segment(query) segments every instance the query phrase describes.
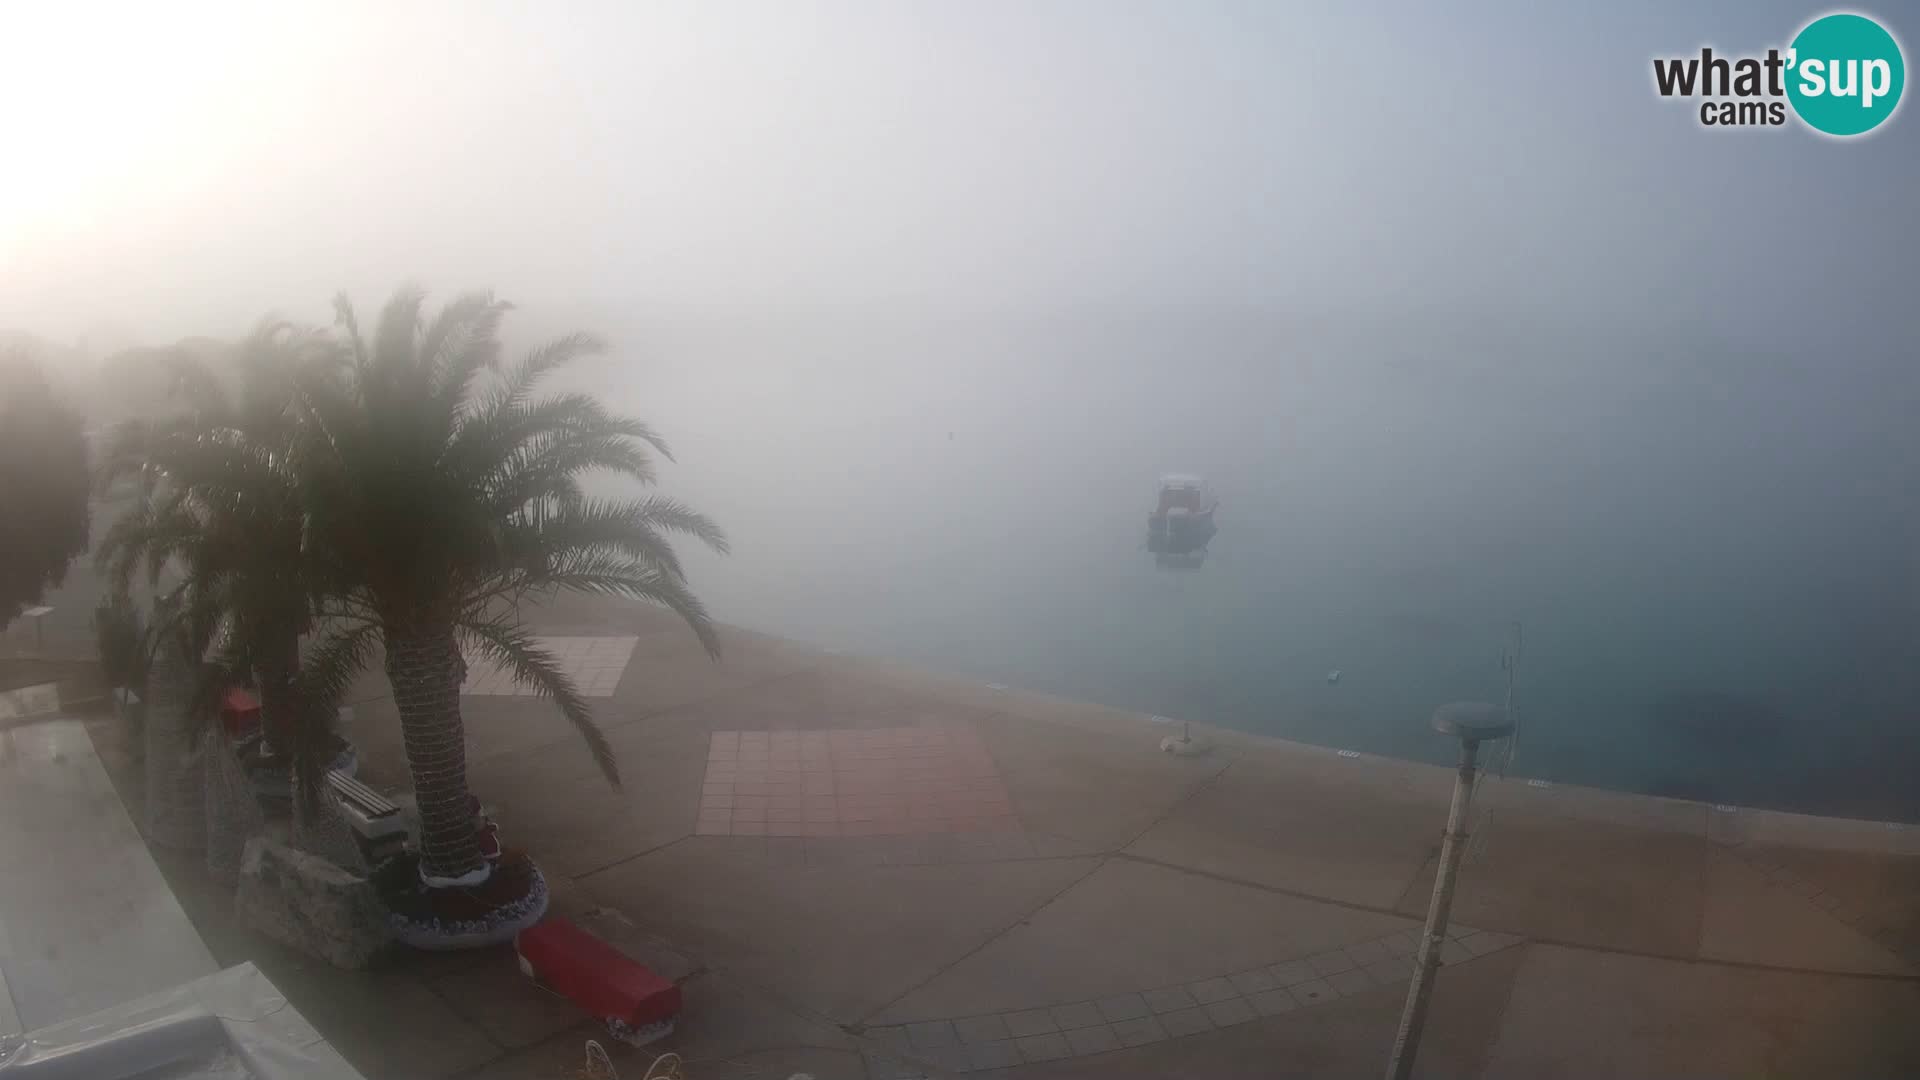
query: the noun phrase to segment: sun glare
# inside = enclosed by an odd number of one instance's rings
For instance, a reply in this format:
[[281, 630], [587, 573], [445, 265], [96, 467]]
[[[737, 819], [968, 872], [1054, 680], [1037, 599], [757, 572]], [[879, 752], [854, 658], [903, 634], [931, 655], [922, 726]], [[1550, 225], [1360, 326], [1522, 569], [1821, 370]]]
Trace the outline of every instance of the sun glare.
[[0, 169], [0, 267], [17, 267], [68, 254], [110, 224], [131, 223], [190, 192], [228, 153], [234, 136], [263, 110], [263, 85], [252, 76], [269, 67], [272, 57], [233, 47], [239, 30], [262, 19], [242, 9], [201, 8], [183, 13], [170, 6], [128, 6], [102, 12], [49, 6], [11, 14], [9, 57], [0, 67], [0, 140], [4, 140], [6, 165]]

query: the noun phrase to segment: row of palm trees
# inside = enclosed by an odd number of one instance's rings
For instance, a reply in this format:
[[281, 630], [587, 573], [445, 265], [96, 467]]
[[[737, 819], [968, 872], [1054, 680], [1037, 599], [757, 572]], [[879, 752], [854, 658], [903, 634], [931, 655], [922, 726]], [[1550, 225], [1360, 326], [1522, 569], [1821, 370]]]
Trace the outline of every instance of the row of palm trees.
[[543, 379], [602, 344], [586, 334], [564, 337], [505, 364], [498, 330], [509, 305], [483, 292], [459, 297], [428, 317], [422, 292], [403, 288], [388, 301], [368, 336], [344, 297], [336, 301], [336, 325], [320, 331], [267, 320], [235, 350], [236, 364], [227, 377], [185, 357], [174, 360], [175, 389], [186, 408], [166, 419], [131, 421], [116, 430], [95, 481], [104, 488], [137, 476], [143, 498], [109, 530], [98, 556], [119, 593], [141, 575], [172, 600], [168, 609], [223, 626], [213, 660], [226, 669], [248, 672], [260, 691], [266, 752], [291, 757], [300, 793], [314, 793], [335, 708], [354, 678], [379, 658], [392, 689], [421, 821], [420, 878], [437, 889], [475, 885], [487, 877], [467, 788], [459, 694], [469, 654], [490, 659], [550, 698], [584, 738], [607, 781], [619, 785], [618, 762], [575, 684], [517, 615], [519, 599], [564, 589], [637, 598], [671, 607], [716, 656], [718, 641], [671, 542], [680, 535], [724, 553], [727, 538], [711, 520], [670, 497], [596, 498], [584, 491], [583, 476], [604, 471], [652, 486], [655, 456], [672, 457], [659, 435], [638, 420], [613, 414], [587, 393], [541, 392]]

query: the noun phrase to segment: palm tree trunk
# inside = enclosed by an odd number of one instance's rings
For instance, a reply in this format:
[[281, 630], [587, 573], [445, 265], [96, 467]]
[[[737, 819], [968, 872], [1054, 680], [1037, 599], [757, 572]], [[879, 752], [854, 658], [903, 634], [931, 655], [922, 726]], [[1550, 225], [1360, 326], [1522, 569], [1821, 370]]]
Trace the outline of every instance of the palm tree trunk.
[[166, 632], [158, 644], [149, 681], [152, 697], [146, 728], [146, 815], [148, 836], [155, 844], [175, 850], [199, 851], [205, 844], [204, 763], [202, 738], [207, 726], [195, 709], [195, 675], [193, 664], [173, 633]]
[[450, 625], [404, 634], [387, 634], [386, 667], [400, 717], [405, 753], [413, 781], [421, 825], [421, 865], [424, 876], [446, 880], [484, 874], [485, 865], [478, 844], [466, 781], [463, 725], [459, 710], [461, 655]]
[[283, 759], [295, 751], [297, 745], [294, 735], [296, 701], [294, 693], [294, 679], [299, 667], [298, 632], [284, 633], [270, 633], [256, 661], [255, 672], [261, 695], [261, 721], [264, 746], [268, 756]]

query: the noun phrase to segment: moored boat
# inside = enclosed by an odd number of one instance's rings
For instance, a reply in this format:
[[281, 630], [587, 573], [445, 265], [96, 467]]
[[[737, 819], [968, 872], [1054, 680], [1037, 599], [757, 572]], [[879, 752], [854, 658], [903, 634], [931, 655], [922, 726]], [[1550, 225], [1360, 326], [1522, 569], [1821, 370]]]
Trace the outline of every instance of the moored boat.
[[1185, 474], [1169, 474], [1161, 479], [1157, 504], [1148, 519], [1148, 550], [1160, 557], [1160, 565], [1169, 565], [1168, 556], [1180, 562], [1190, 561], [1196, 565], [1216, 531], [1215, 518], [1217, 499], [1208, 484], [1201, 477]]

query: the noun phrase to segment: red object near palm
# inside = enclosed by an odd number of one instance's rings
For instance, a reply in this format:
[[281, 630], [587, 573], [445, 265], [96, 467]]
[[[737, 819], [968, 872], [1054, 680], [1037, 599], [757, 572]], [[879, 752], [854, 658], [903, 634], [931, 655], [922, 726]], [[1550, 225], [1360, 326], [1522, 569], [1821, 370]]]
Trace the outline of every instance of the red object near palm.
[[610, 1032], [622, 1040], [639, 1046], [670, 1033], [683, 1005], [680, 988], [565, 918], [556, 916], [520, 932], [514, 940], [522, 971], [608, 1025]]
[[237, 739], [259, 730], [261, 722], [261, 703], [254, 695], [243, 689], [235, 687], [228, 690], [222, 699], [220, 715], [224, 730], [228, 737]]

